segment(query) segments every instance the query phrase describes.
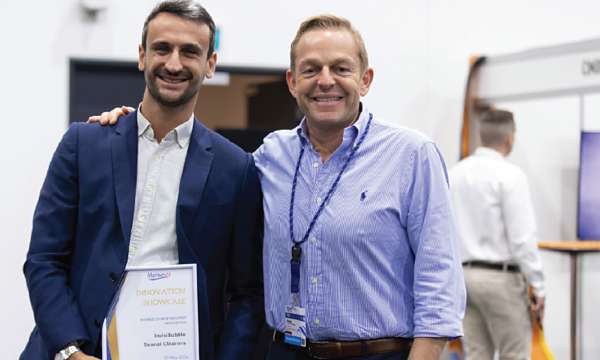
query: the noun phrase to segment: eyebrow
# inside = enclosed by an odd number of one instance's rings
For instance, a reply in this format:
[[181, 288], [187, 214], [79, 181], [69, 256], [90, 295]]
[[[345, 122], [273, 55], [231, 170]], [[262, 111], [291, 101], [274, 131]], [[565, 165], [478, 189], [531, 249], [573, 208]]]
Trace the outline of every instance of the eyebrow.
[[[200, 54], [203, 54], [204, 52], [202, 47], [194, 43], [185, 43], [178, 46], [181, 47], [179, 48], [186, 50], [191, 50], [196, 52]], [[170, 43], [171, 42], [159, 40], [152, 43], [149, 45], [153, 48], [161, 47], [163, 46], [174, 47], [174, 44]]]
[[[349, 62], [356, 62], [353, 56], [347, 55], [342, 55], [335, 57], [332, 61], [332, 63]], [[312, 63], [319, 63], [321, 62], [318, 57], [314, 57], [310, 56], [300, 60], [298, 63], [303, 63], [307, 62]]]
[[187, 43], [182, 45], [179, 47], [185, 50], [191, 50], [198, 53], [199, 54], [203, 54], [203, 50], [202, 47], [201, 47], [196, 44], [191, 43]]
[[[332, 62], [326, 64], [334, 66], [342, 64], [350, 66], [356, 66], [357, 64], [358, 63], [351, 58], [349, 57], [342, 57], [334, 59]], [[297, 66], [301, 67], [304, 66], [323, 66], [323, 63], [315, 58], [307, 58], [298, 62]]]

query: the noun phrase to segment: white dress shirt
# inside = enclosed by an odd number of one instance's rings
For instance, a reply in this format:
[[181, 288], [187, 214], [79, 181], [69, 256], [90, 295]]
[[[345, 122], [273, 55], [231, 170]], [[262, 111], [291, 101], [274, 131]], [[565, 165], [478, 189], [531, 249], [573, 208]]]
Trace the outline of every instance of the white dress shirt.
[[470, 156], [459, 162], [450, 172], [450, 188], [458, 232], [462, 245], [463, 261], [483, 261], [496, 263], [517, 264], [538, 296], [544, 296], [542, 264], [537, 245], [537, 233], [534, 213], [530, 195], [527, 177], [521, 169], [505, 160], [502, 154], [490, 148], [480, 147]]
[[128, 257], [127, 267], [134, 266], [148, 266], [178, 264], [178, 255], [176, 229], [176, 208], [179, 191], [179, 187], [194, 121], [193, 114], [188, 120], [169, 132], [159, 144], [154, 137], [154, 132], [149, 122], [138, 108], [137, 118], [138, 126], [138, 156], [135, 206]]

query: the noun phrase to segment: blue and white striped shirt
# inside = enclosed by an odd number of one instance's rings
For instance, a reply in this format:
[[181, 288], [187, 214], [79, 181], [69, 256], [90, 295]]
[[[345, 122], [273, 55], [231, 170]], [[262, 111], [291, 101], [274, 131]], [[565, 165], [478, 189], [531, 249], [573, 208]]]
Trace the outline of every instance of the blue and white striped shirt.
[[[307, 242], [302, 244], [303, 251], [300, 280], [300, 304], [306, 308], [308, 338], [312, 340], [351, 340], [390, 337], [456, 337], [462, 335], [462, 319], [465, 303], [465, 294], [460, 255], [450, 208], [447, 176], [442, 157], [434, 144], [416, 131], [381, 123], [374, 117], [368, 134], [343, 175], [336, 189], [316, 223]], [[263, 144], [254, 154], [263, 187], [265, 219], [264, 257], [265, 304], [267, 323], [282, 332], [285, 322], [285, 306], [292, 304], [290, 285], [291, 244], [288, 221], [292, 181], [301, 146], [307, 146], [300, 165], [294, 208], [296, 241], [301, 240], [311, 219], [341, 168], [352, 146], [366, 126], [369, 116], [365, 107], [356, 123], [344, 130], [343, 143], [324, 164], [306, 137], [303, 121], [296, 129], [276, 131], [266, 137]]]

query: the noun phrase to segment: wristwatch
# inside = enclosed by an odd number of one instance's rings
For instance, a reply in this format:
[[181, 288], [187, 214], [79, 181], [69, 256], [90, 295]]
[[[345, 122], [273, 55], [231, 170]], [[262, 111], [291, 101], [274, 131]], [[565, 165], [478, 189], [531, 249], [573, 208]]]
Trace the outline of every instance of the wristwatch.
[[78, 347], [76, 343], [71, 343], [61, 350], [55, 355], [54, 360], [67, 360], [75, 353], [81, 351], [79, 347]]

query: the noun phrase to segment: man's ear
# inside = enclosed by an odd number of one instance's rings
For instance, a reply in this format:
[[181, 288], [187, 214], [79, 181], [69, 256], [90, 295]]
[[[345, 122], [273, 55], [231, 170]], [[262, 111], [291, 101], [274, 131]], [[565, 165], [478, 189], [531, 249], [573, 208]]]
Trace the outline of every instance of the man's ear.
[[511, 153], [513, 149], [514, 145], [515, 138], [515, 134], [513, 133], [507, 137], [506, 141], [507, 151], [507, 155]]
[[138, 48], [138, 68], [140, 71], [144, 71], [145, 69], [145, 60], [144, 62], [145, 56], [145, 50], [142, 44], [140, 44]]
[[213, 52], [207, 61], [207, 65], [208, 69], [206, 74], [205, 77], [209, 79], [213, 77], [216, 69], [217, 57], [217, 53]]
[[297, 96], [296, 87], [296, 81], [295, 76], [291, 69], [288, 69], [286, 73], [286, 80], [288, 87], [289, 91], [294, 98], [298, 97]]
[[364, 72], [360, 80], [361, 84], [360, 85], [360, 96], [366, 96], [370, 88], [370, 86], [373, 80], [374, 74], [374, 72], [372, 68], [367, 68]]

